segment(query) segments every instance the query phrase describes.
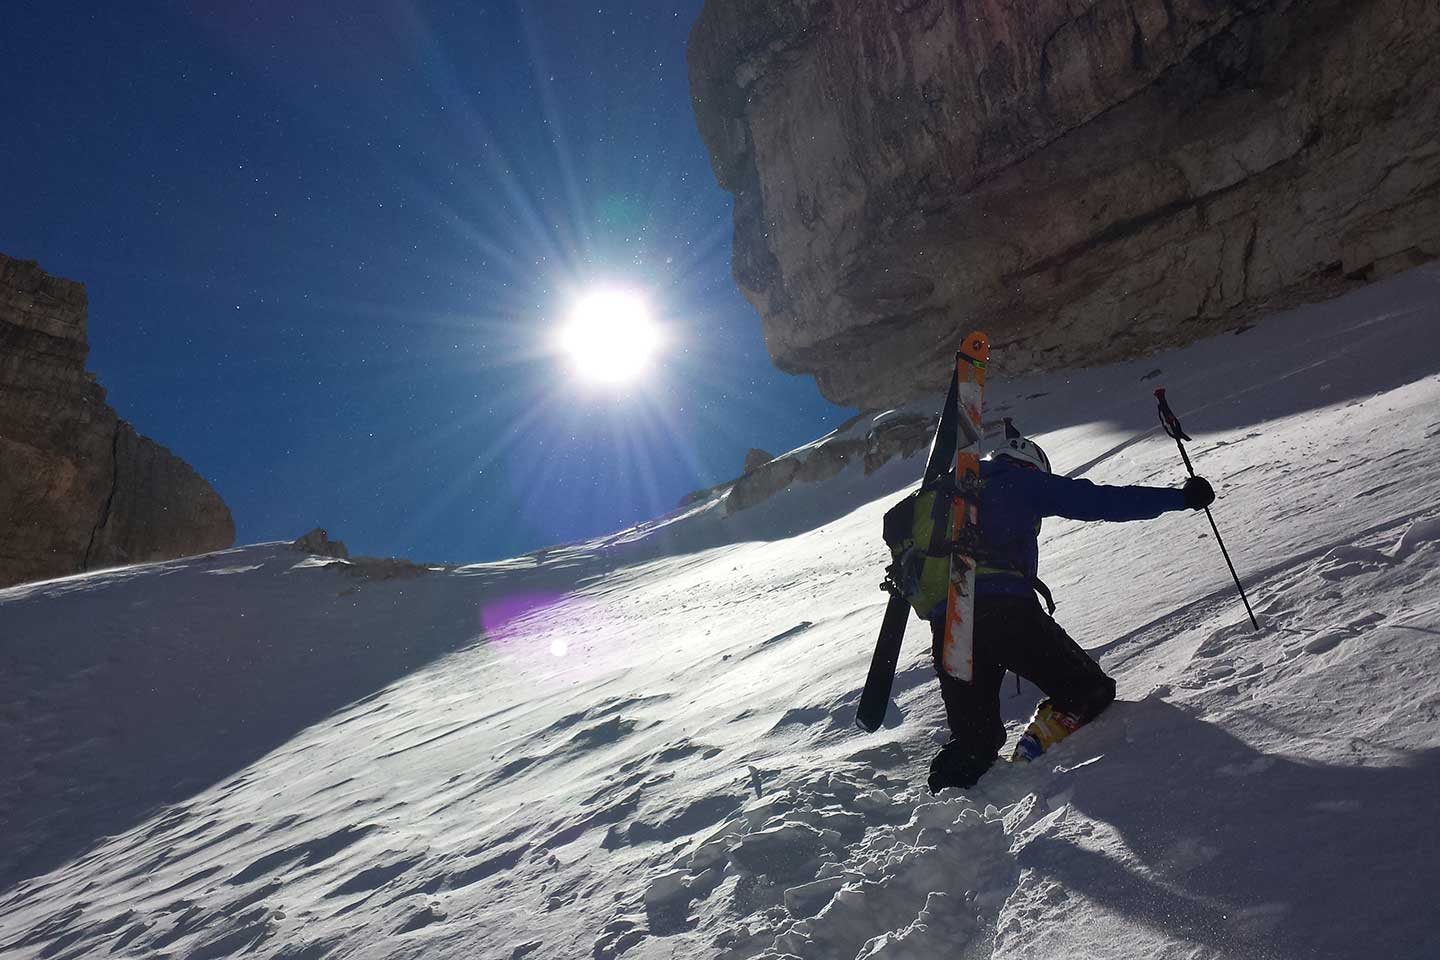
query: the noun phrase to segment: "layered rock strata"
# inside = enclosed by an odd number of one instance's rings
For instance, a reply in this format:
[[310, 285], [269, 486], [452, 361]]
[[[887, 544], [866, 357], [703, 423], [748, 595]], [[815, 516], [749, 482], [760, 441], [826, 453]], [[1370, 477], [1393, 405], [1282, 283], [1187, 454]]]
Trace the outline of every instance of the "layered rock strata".
[[35, 263], [0, 256], [0, 586], [114, 565], [170, 558], [228, 547], [235, 541], [231, 513], [211, 485], [167, 449], [137, 434], [105, 401], [105, 391], [85, 369], [87, 300], [83, 284], [46, 275]]
[[1012, 372], [1120, 359], [1213, 332], [1259, 311], [1322, 297], [1440, 256], [1440, 4], [1430, 0], [908, 0], [894, 3], [839, 3], [832, 0], [708, 0], [691, 34], [688, 53], [693, 104], [719, 183], [735, 195], [733, 273], [761, 316], [770, 353], [782, 370], [815, 375], [825, 396], [839, 403], [877, 409], [940, 390], [958, 338], [975, 326], [990, 332], [994, 366]]

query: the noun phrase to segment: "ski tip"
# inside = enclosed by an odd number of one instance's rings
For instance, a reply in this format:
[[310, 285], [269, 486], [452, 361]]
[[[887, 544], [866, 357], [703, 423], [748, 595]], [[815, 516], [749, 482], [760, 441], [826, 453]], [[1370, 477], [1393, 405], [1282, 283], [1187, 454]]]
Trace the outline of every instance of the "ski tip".
[[989, 355], [989, 342], [988, 337], [983, 331], [974, 331], [965, 337], [961, 350], [962, 354], [973, 361], [984, 362], [988, 361]]

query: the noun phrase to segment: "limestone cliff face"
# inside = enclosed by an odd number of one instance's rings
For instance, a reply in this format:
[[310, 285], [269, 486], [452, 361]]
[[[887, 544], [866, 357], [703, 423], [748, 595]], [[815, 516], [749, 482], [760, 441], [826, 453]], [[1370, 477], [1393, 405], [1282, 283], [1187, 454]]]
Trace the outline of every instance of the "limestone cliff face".
[[733, 272], [761, 316], [770, 352], [782, 370], [815, 375], [824, 394], [835, 402], [872, 408], [940, 390], [959, 336], [977, 326], [991, 334], [995, 367], [1014, 371], [1115, 359], [1213, 332], [1255, 311], [1320, 297], [1440, 256], [1440, 7], [1434, 0], [940, 0], [841, 3], [836, 0], [708, 0], [690, 36], [688, 51], [693, 105], [720, 184], [735, 195]]
[[88, 350], [84, 285], [47, 275], [35, 263], [0, 256], [0, 586], [119, 564], [170, 558], [227, 547], [235, 541], [231, 513], [212, 487], [170, 451], [139, 435], [105, 402], [105, 391], [84, 368]]

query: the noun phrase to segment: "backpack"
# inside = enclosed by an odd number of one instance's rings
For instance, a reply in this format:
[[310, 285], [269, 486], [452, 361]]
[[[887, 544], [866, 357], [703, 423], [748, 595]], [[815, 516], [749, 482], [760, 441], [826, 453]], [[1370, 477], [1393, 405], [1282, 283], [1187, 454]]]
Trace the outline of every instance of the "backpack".
[[938, 483], [914, 491], [887, 510], [883, 520], [883, 538], [891, 553], [892, 562], [886, 569], [885, 589], [904, 598], [922, 619], [927, 618], [947, 601], [950, 569], [950, 543], [946, 535], [950, 524], [950, 497], [941, 495]]
[[[959, 375], [953, 371], [951, 381], [936, 430], [920, 487], [895, 504], [884, 516], [882, 536], [893, 558], [881, 587], [893, 595], [905, 599], [923, 620], [941, 613], [948, 598], [951, 557], [955, 547], [950, 538], [952, 505], [958, 493], [953, 466], [957, 439]], [[978, 496], [978, 481], [972, 481], [964, 495]], [[967, 534], [974, 536], [973, 529], [967, 527]]]

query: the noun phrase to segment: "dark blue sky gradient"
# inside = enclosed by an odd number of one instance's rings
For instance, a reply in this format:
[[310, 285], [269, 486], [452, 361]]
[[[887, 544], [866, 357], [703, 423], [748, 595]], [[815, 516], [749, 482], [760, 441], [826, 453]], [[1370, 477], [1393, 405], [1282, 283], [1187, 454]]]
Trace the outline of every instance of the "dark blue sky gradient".
[[[0, 156], [0, 250], [88, 285], [92, 368], [122, 416], [187, 460], [214, 483], [234, 511], [240, 542], [286, 538], [322, 524], [358, 552], [461, 561], [491, 559], [612, 530], [666, 511], [687, 491], [735, 476], [749, 445], [780, 452], [817, 436], [852, 412], [825, 403], [810, 380], [780, 375], [765, 354], [758, 319], [729, 278], [730, 200], [716, 185], [691, 115], [683, 47], [701, 0], [613, 7], [603, 3], [424, 3], [357, 0], [104, 4], [24, 1], [7, 7], [0, 51], [5, 130]], [[617, 392], [579, 384], [545, 346], [572, 293], [601, 282], [646, 290], [667, 328], [672, 347], [647, 382]]]

